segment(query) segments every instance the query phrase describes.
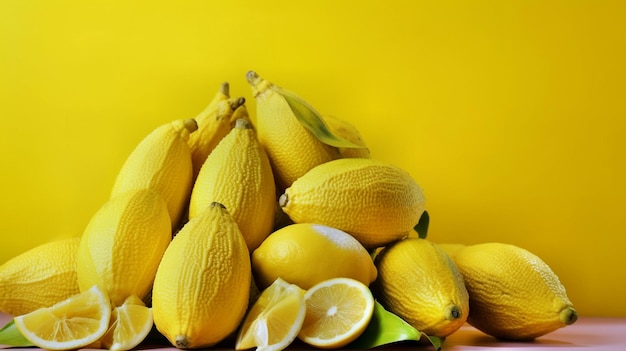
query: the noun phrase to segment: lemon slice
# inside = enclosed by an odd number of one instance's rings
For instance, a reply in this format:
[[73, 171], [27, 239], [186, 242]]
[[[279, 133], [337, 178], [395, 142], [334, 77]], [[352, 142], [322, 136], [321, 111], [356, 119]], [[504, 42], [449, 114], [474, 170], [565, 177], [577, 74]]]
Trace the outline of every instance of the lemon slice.
[[153, 326], [153, 320], [152, 309], [145, 306], [144, 302], [136, 295], [132, 295], [124, 301], [123, 305], [113, 308], [108, 330], [101, 340], [104, 347], [112, 351], [124, 351], [133, 349], [138, 345], [146, 338]]
[[288, 283], [280, 278], [278, 278], [262, 292], [247, 314], [237, 337], [235, 349], [242, 350], [256, 347], [256, 351], [277, 351], [282, 350], [291, 344], [296, 338], [303, 324], [306, 308], [304, 297], [305, 292], [296, 285]]
[[353, 341], [360, 336], [368, 325], [372, 317], [374, 308], [374, 299], [368, 287], [359, 281], [349, 278], [334, 278], [319, 283], [310, 288], [305, 294], [306, 308], [306, 316], [298, 338], [308, 344], [320, 348], [337, 348], [342, 347]]
[[100, 287], [94, 286], [88, 290], [70, 297], [50, 307], [41, 308], [34, 311], [14, 318], [15, 324], [24, 337], [38, 347], [50, 350], [67, 350], [80, 348], [93, 343], [102, 337], [107, 330], [111, 313], [111, 307], [108, 295]]

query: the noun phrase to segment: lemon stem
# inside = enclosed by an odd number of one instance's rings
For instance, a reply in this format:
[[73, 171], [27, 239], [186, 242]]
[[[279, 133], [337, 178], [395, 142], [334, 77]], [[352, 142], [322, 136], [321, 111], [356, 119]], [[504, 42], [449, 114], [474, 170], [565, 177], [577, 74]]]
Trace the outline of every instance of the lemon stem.
[[455, 305], [450, 307], [449, 313], [447, 317], [448, 320], [455, 320], [461, 317], [462, 314], [459, 307]]
[[246, 75], [246, 79], [250, 85], [254, 85], [253, 86], [257, 85], [260, 79], [260, 78], [256, 72], [251, 70], [252, 71], [248, 71]]
[[223, 209], [226, 209], [225, 205], [222, 204], [216, 201], [212, 201], [214, 202], [211, 202], [209, 206], [210, 208], [219, 207]]
[[230, 87], [228, 82], [224, 82], [220, 85], [219, 92], [222, 94], [226, 96], [229, 96], [229, 93]]
[[560, 312], [560, 318], [563, 323], [567, 325], [569, 325], [573, 324], [577, 321], [578, 317], [576, 310], [571, 307], [567, 307]]
[[180, 349], [185, 349], [188, 347], [189, 343], [188, 337], [184, 335], [178, 335], [175, 340], [175, 346]]
[[188, 118], [190, 119], [185, 119], [183, 122], [184, 127], [188, 130], [189, 133], [191, 133], [197, 130], [198, 129], [198, 125], [196, 120], [192, 118]]
[[234, 110], [241, 106], [245, 104], [245, 100], [246, 101], [244, 97], [238, 97], [240, 98], [229, 99], [228, 102], [229, 105], [232, 110]]
[[252, 125], [251, 124], [248, 120], [241, 118], [239, 119], [237, 119], [235, 123], [235, 128], [242, 129], [252, 129]]

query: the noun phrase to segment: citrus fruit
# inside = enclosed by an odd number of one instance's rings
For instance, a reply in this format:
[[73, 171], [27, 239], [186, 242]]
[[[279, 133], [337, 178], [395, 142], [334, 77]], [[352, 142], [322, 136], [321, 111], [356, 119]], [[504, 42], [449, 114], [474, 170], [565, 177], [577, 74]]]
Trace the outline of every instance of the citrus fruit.
[[266, 287], [279, 277], [304, 289], [308, 289], [319, 282], [338, 277], [346, 277], [356, 279], [367, 285], [376, 279], [377, 274], [376, 269], [369, 253], [358, 241], [348, 234], [340, 230], [322, 225], [306, 223], [288, 225], [274, 232], [252, 253], [252, 269], [257, 283], [261, 289]]
[[128, 156], [118, 173], [111, 192], [111, 199], [131, 190], [146, 189], [153, 190], [162, 196], [166, 203], [170, 215], [172, 228], [177, 228], [183, 217], [192, 187], [193, 181], [191, 150], [187, 143], [190, 134], [197, 130], [198, 126], [194, 119], [187, 119], [183, 120], [176, 120], [159, 126], [153, 130], [140, 141]]
[[247, 80], [251, 86], [253, 95], [256, 101], [256, 121], [259, 140], [268, 154], [276, 181], [277, 188], [280, 193], [294, 181], [315, 166], [341, 157], [337, 148], [323, 143], [300, 122], [287, 101], [281, 94], [282, 88], [260, 77], [256, 72], [251, 71], [246, 74]]
[[250, 296], [251, 274], [249, 252], [243, 237], [237, 225], [222, 204], [213, 203], [201, 214], [189, 220], [174, 238], [164, 254], [156, 274], [152, 294], [152, 305], [154, 320], [157, 329], [177, 348], [189, 348], [208, 347], [216, 344], [234, 332], [241, 322], [247, 309]]
[[207, 106], [194, 118], [198, 126], [197, 130], [189, 135], [188, 144], [190, 148], [192, 157], [194, 180], [206, 158], [223, 136], [225, 136], [231, 128], [230, 119], [237, 104], [245, 102], [238, 99], [230, 99], [230, 86], [228, 82], [223, 82]]
[[567, 295], [564, 287], [557, 276], [547, 264], [536, 255], [527, 250], [514, 245], [501, 243], [483, 243], [464, 247], [458, 251], [454, 259], [463, 277], [470, 296], [470, 310], [468, 323], [489, 335], [503, 339], [526, 340], [533, 339], [575, 322], [578, 316]]
[[132, 190], [109, 200], [92, 216], [82, 236], [78, 251], [76, 269], [79, 288], [83, 291], [94, 285], [98, 285], [106, 289], [114, 307], [121, 305], [129, 296], [136, 295], [140, 298], [145, 298], [150, 291], [158, 265], [164, 252], [171, 240], [171, 225], [166, 204], [160, 195], [150, 190]]
[[85, 291], [72, 296], [49, 307], [45, 307], [14, 318], [15, 324], [23, 336], [35, 345], [41, 348], [51, 350], [64, 350], [77, 349], [93, 343], [102, 337], [108, 329], [111, 312], [111, 306], [106, 291], [95, 286]]
[[279, 203], [285, 213], [296, 223], [315, 223], [322, 224], [342, 230], [352, 235], [368, 249], [373, 249], [406, 237], [418, 222], [425, 208], [425, 199], [421, 188], [409, 174], [402, 169], [378, 160], [363, 158], [344, 158], [327, 162], [314, 167], [292, 183], [279, 198]]
[[73, 237], [66, 239], [53, 241], [35, 247], [12, 258], [0, 266], [0, 311], [16, 316], [28, 313], [43, 307], [48, 307], [73, 295], [79, 293], [75, 267], [77, 253], [81, 237]]
[[198, 130], [190, 135], [188, 142], [192, 152], [193, 172], [195, 179], [208, 156], [224, 137], [227, 135], [234, 125], [233, 118], [247, 118], [247, 111], [244, 104], [246, 100], [242, 97], [239, 98], [229, 98], [219, 101], [212, 108], [210, 104], [202, 113], [195, 117], [198, 124]]
[[113, 308], [108, 330], [101, 340], [103, 346], [112, 351], [120, 351], [131, 350], [141, 343], [148, 335], [153, 325], [152, 310], [140, 299], [134, 295], [127, 298], [123, 305]]
[[407, 238], [384, 248], [376, 257], [375, 261], [379, 274], [378, 278], [372, 287], [377, 298], [383, 306], [403, 319], [415, 328], [431, 336], [446, 337], [460, 328], [466, 321], [470, 310], [469, 305], [469, 297], [461, 275], [451, 258], [447, 255], [445, 251], [429, 240], [418, 238]]
[[290, 345], [296, 338], [304, 322], [306, 307], [304, 296], [305, 292], [297, 286], [278, 278], [269, 287], [262, 291], [258, 298], [248, 312], [236, 339], [235, 350], [242, 350], [254, 348], [258, 351], [279, 351]]
[[374, 308], [374, 299], [368, 287], [359, 281], [349, 278], [334, 278], [317, 284], [308, 290], [305, 295], [306, 309], [306, 316], [298, 338], [308, 344], [320, 348], [330, 349], [343, 347], [353, 341], [361, 335], [371, 320]]
[[269, 160], [265, 152], [259, 143], [251, 122], [246, 119], [238, 119], [234, 127], [219, 143], [206, 159], [194, 184], [189, 205], [189, 218], [193, 218], [203, 211], [211, 202], [216, 201], [223, 204], [237, 224], [243, 236], [250, 251], [256, 249], [272, 230], [274, 222], [276, 207], [276, 198], [274, 180]]

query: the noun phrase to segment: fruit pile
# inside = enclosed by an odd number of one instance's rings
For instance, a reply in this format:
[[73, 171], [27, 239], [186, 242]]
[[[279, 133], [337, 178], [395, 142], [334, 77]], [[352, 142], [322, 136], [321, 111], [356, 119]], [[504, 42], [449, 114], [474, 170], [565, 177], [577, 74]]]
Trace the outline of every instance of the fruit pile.
[[[323, 116], [298, 96], [248, 71], [247, 78], [257, 103], [256, 118], [250, 118], [243, 98], [230, 98], [228, 83], [222, 85], [206, 109], [193, 119], [175, 120], [157, 127], [136, 146], [120, 169], [109, 198], [93, 216], [80, 237], [47, 243], [17, 256], [0, 266], [0, 311], [13, 315], [13, 321], [0, 331], [0, 344], [11, 334], [14, 346], [34, 345], [51, 350], [68, 350], [85, 347], [127, 351], [140, 345], [151, 332], [159, 333], [179, 349], [205, 348], [220, 344], [237, 349], [282, 350], [296, 341], [326, 349], [355, 345], [367, 348], [404, 340], [413, 332], [413, 341], [425, 337], [435, 346], [466, 323], [496, 338], [528, 341], [575, 322], [577, 316], [557, 276], [540, 258], [521, 248], [500, 242], [470, 245], [435, 243], [426, 237], [428, 215], [422, 190], [408, 171], [373, 158], [355, 126], [334, 117]], [[404, 337], [393, 337], [393, 328], [405, 328]]]

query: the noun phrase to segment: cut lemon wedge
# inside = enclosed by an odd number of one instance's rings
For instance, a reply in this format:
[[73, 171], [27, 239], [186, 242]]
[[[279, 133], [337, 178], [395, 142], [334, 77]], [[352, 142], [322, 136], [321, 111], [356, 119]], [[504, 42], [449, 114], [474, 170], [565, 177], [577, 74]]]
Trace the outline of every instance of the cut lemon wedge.
[[298, 338], [308, 344], [316, 347], [329, 349], [342, 347], [353, 341], [361, 335], [371, 320], [374, 308], [374, 298], [368, 287], [359, 281], [349, 278], [334, 278], [319, 283], [310, 288], [305, 294], [306, 308], [306, 316]]
[[144, 340], [152, 329], [153, 323], [152, 309], [145, 306], [144, 302], [137, 296], [133, 295], [126, 299], [122, 305], [114, 308], [111, 317], [108, 330], [101, 340], [104, 347], [112, 351], [124, 351], [133, 349]]
[[50, 350], [68, 350], [80, 348], [93, 343], [100, 339], [108, 329], [111, 312], [111, 307], [108, 295], [100, 288], [95, 286], [90, 289], [70, 297], [50, 307], [42, 308], [14, 318], [15, 324], [24, 337], [38, 347]]
[[243, 350], [256, 347], [256, 351], [276, 351], [283, 350], [295, 340], [303, 324], [306, 308], [304, 297], [305, 292], [296, 285], [288, 283], [280, 278], [278, 278], [262, 292], [247, 314], [237, 337], [235, 350]]

